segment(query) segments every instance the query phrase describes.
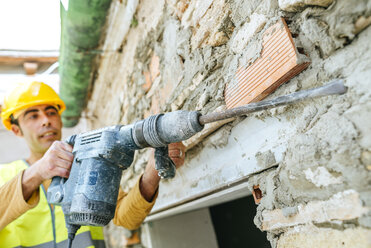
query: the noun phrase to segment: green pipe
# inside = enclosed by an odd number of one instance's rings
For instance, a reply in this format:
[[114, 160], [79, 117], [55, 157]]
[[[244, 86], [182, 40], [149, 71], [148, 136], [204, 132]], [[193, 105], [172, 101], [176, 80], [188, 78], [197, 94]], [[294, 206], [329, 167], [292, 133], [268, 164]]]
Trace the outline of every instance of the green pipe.
[[96, 50], [98, 49], [101, 36], [103, 31], [111, 0], [82, 0], [74, 1], [70, 0], [68, 10], [65, 10], [62, 3], [60, 7], [61, 23], [61, 39], [59, 63], [60, 87], [60, 96], [65, 102], [67, 107], [62, 116], [64, 126], [69, 127], [75, 126], [78, 122], [82, 111], [86, 106], [88, 90], [92, 79], [92, 70], [95, 59], [97, 55]]

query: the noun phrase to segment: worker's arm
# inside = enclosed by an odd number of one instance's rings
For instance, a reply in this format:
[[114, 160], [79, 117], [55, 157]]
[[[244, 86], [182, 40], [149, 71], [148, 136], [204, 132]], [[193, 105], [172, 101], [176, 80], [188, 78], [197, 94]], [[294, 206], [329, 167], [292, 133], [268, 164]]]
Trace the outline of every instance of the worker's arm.
[[[153, 198], [158, 188], [160, 180], [160, 177], [158, 176], [158, 172], [155, 168], [155, 163], [154, 156], [151, 156], [149, 161], [145, 169], [145, 171], [139, 184], [140, 191], [143, 197], [148, 201], [152, 201]], [[173, 143], [168, 146], [169, 156], [173, 161], [177, 169], [184, 164], [185, 148], [181, 141], [177, 143]]]
[[52, 145], [40, 160], [37, 161], [28, 168], [14, 178], [4, 184], [0, 188], [0, 230], [27, 211], [36, 206], [39, 200], [39, 187], [43, 181], [50, 179], [55, 176], [68, 177], [73, 159], [72, 151], [72, 147], [66, 143], [57, 141], [52, 144]]
[[1, 230], [17, 218], [30, 209], [36, 206], [39, 200], [39, 195], [38, 190], [34, 190], [32, 194], [29, 196], [27, 201], [24, 200], [22, 186], [22, 179], [24, 174], [24, 170], [15, 177], [0, 187], [0, 230]]
[[[139, 179], [134, 187], [127, 194], [120, 189], [114, 220], [114, 224], [117, 225], [123, 226], [128, 229], [133, 230], [138, 228], [151, 210], [156, 200], [160, 178], [157, 171], [155, 169], [155, 163], [153, 155], [152, 155], [149, 160], [144, 173]], [[169, 155], [178, 169], [184, 162], [185, 149], [182, 143], [169, 144]]]

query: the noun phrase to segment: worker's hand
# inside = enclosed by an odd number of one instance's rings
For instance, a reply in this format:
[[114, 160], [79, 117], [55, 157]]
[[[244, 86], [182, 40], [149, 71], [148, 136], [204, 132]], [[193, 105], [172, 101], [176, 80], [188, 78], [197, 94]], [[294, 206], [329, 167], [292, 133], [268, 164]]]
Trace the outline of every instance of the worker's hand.
[[[158, 176], [158, 172], [155, 168], [154, 148], [151, 154], [140, 183], [140, 191], [142, 195], [147, 201], [151, 202], [157, 190], [159, 185], [160, 177]], [[176, 143], [168, 144], [168, 154], [174, 163], [177, 168], [184, 164], [185, 153], [185, 149], [184, 145], [180, 142]]]
[[61, 141], [55, 141], [50, 147], [47, 151], [42, 158], [33, 165], [38, 167], [38, 172], [42, 179], [45, 180], [50, 179], [55, 176], [60, 176], [68, 179], [71, 168], [72, 163], [74, 158], [72, 153], [73, 147], [66, 143]]
[[168, 152], [169, 156], [172, 160], [177, 168], [178, 168], [184, 164], [185, 156], [185, 147], [182, 142], [178, 142], [176, 143], [172, 143], [168, 145]]
[[37, 190], [42, 182], [55, 176], [68, 177], [69, 175], [73, 159], [72, 148], [71, 146], [64, 142], [59, 141], [55, 141], [50, 147], [43, 157], [37, 161], [24, 171], [22, 179], [22, 188], [24, 200], [27, 201], [35, 190]]

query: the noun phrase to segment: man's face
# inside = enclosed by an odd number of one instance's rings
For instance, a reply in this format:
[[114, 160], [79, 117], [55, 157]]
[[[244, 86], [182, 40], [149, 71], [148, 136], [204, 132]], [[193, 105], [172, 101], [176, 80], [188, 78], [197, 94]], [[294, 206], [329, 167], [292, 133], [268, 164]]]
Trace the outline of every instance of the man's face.
[[54, 106], [50, 105], [39, 105], [28, 108], [22, 112], [18, 119], [19, 126], [12, 124], [12, 130], [16, 135], [25, 139], [31, 151], [32, 152], [41, 153], [45, 153], [54, 141], [61, 139], [61, 133], [62, 123], [61, 118], [57, 110]]

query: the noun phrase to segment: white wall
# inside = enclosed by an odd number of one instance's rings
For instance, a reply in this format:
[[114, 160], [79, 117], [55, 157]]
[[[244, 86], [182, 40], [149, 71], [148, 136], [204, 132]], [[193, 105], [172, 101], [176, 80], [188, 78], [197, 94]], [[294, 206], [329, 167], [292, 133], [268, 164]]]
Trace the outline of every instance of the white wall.
[[150, 248], [214, 248], [218, 248], [216, 237], [208, 207], [196, 211], [174, 216], [151, 222], [145, 224], [144, 228], [142, 230], [142, 240], [145, 247]]

